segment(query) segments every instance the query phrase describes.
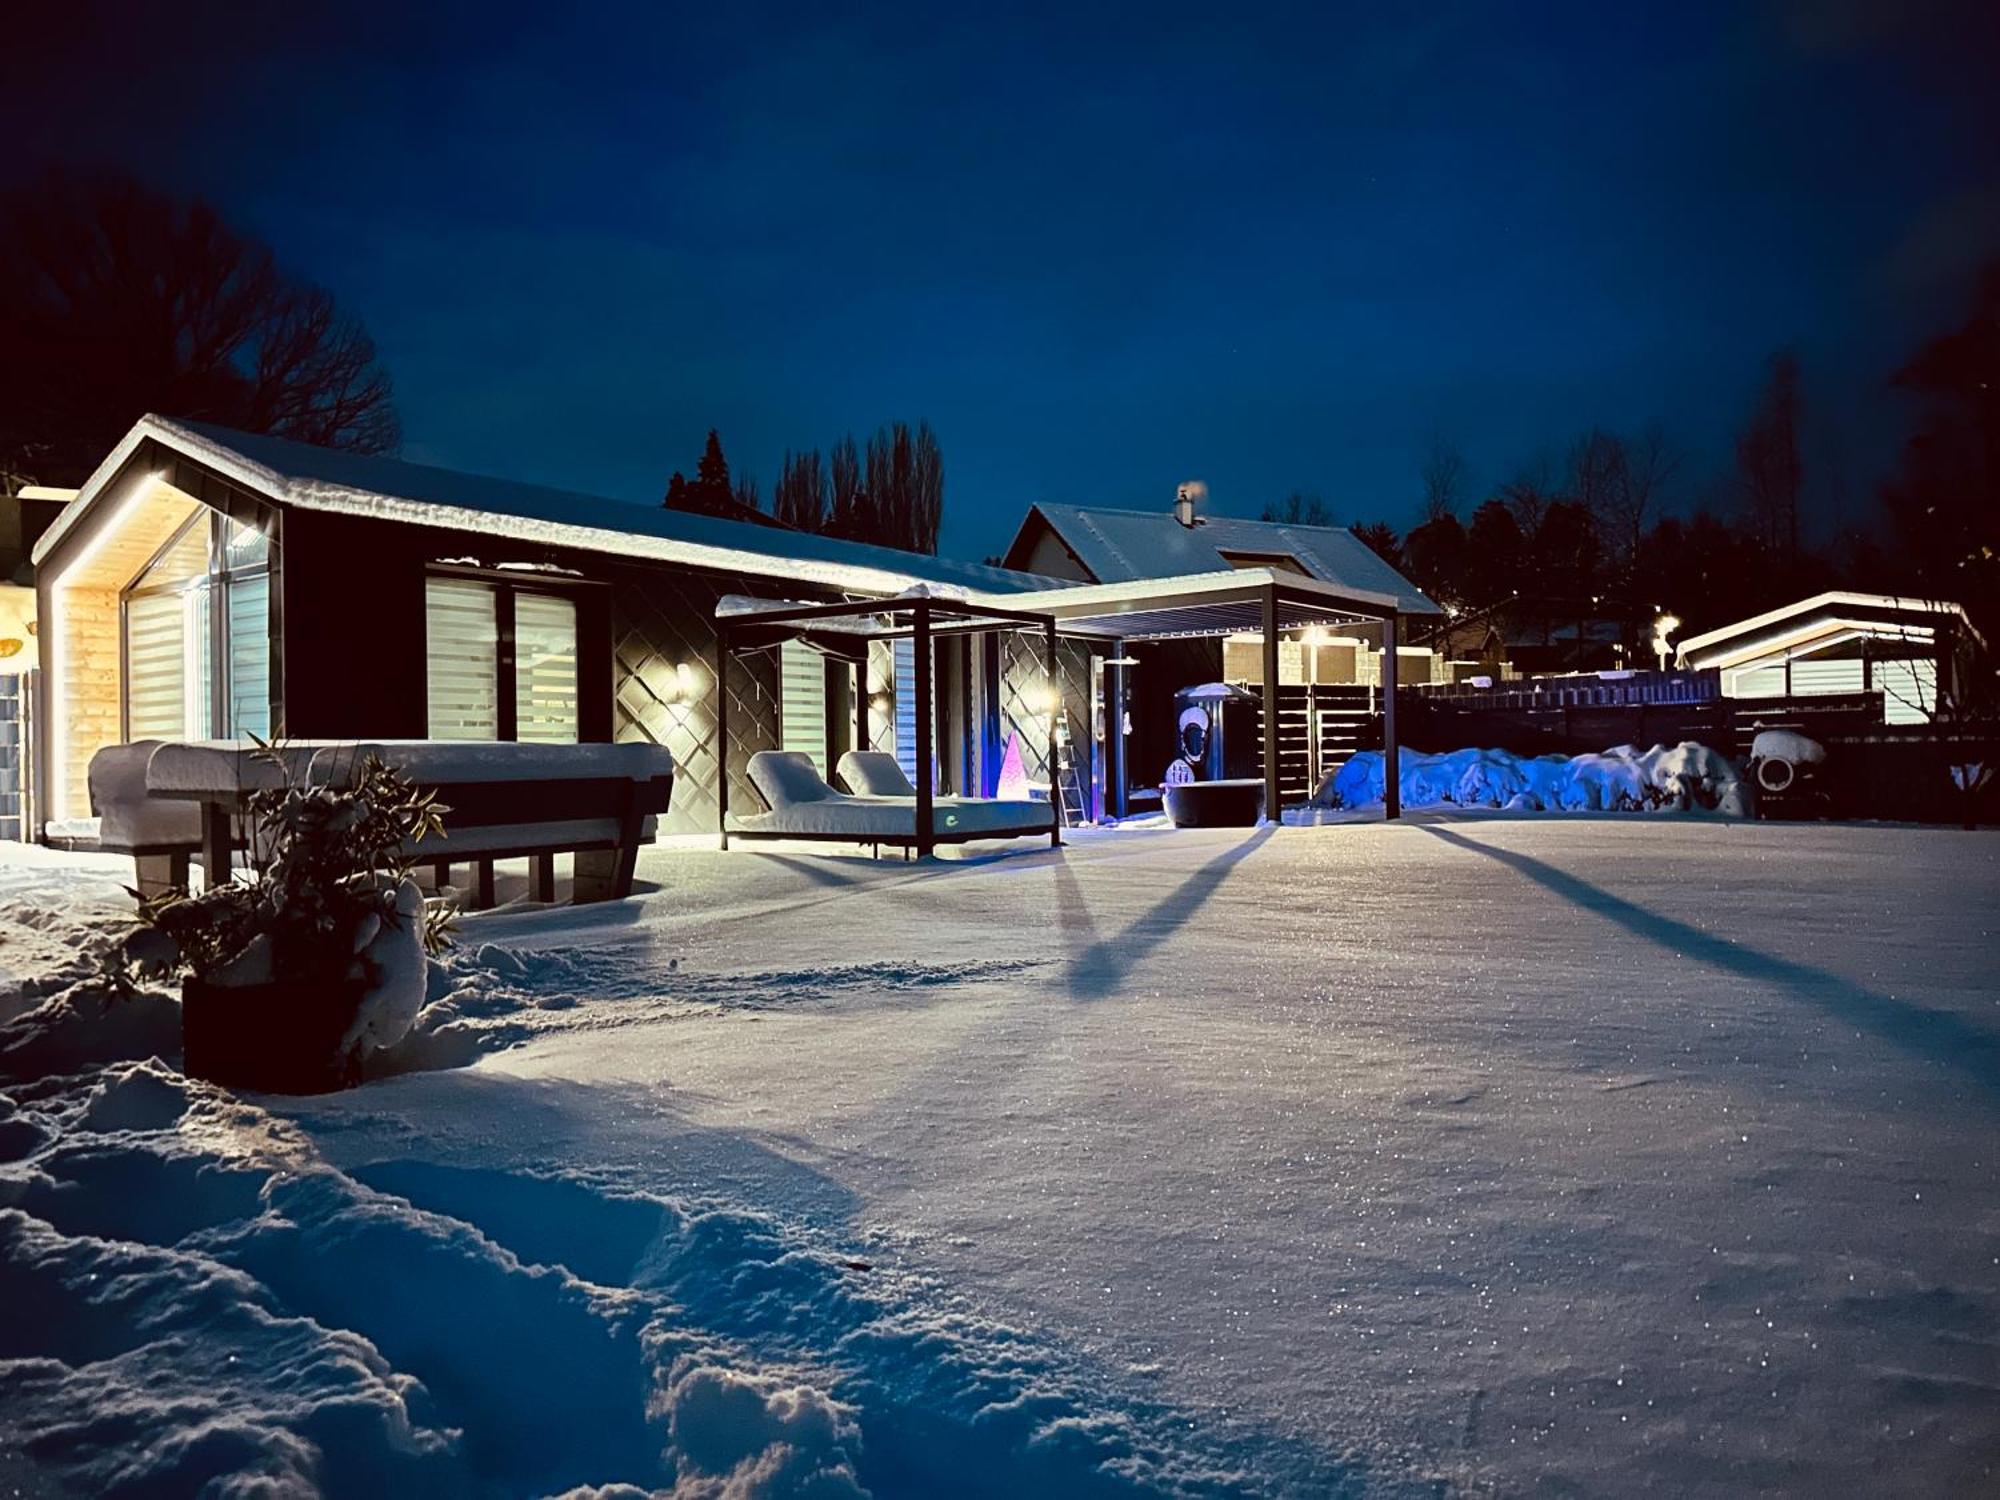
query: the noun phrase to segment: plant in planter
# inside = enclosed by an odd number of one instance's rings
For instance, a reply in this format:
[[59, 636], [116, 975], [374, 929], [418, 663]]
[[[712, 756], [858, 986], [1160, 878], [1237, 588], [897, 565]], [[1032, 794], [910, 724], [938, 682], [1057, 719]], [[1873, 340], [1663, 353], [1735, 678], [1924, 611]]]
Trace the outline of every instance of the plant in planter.
[[406, 1035], [425, 994], [427, 959], [450, 943], [451, 913], [427, 906], [410, 872], [409, 846], [441, 830], [445, 807], [372, 755], [340, 784], [310, 785], [284, 751], [259, 743], [259, 755], [280, 769], [280, 784], [247, 794], [250, 879], [214, 883], [197, 897], [178, 891], [140, 902], [140, 927], [127, 942], [127, 962], [158, 975], [183, 971], [183, 1062], [188, 1074], [226, 1084], [275, 1092], [318, 1092], [355, 1084], [362, 1056]]

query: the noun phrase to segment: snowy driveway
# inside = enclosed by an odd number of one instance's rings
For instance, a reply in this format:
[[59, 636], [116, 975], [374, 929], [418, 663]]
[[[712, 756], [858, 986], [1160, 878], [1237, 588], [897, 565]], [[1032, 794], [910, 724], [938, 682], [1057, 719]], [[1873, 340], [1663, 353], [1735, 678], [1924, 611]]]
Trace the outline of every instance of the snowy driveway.
[[637, 910], [475, 921], [472, 938], [561, 953], [552, 982], [577, 1004], [478, 1068], [373, 1088], [324, 1112], [328, 1120], [381, 1107], [428, 1133], [499, 1076], [552, 1087], [562, 1160], [603, 1165], [656, 1192], [727, 1192], [879, 1243], [984, 1311], [1045, 1333], [1121, 1385], [1142, 1387], [1280, 1487], [1425, 1476], [1522, 1491], [1961, 1491], [1991, 1483], [2000, 1437], [2000, 838], [1943, 831], [1741, 824], [1668, 818], [1459, 820], [1324, 829], [1097, 835], [1067, 850], [935, 869], [801, 856], [658, 854], [642, 872], [663, 887]]
[[[225, 1202], [123, 1233], [256, 1276], [283, 1307], [364, 1336], [437, 1403], [424, 1461], [514, 1494], [589, 1480], [735, 1472], [749, 1493], [788, 1493], [787, 1451], [880, 1493], [1341, 1492], [1944, 1494], [1991, 1489], [2000, 1438], [2000, 836], [1895, 828], [1747, 825], [1693, 818], [1451, 818], [1313, 829], [1093, 834], [1065, 850], [923, 867], [803, 855], [655, 852], [640, 867], [653, 892], [619, 906], [473, 916], [427, 1019], [427, 1070], [286, 1110], [337, 1177], [267, 1182], [260, 1220]], [[47, 1148], [23, 1206], [67, 1234], [106, 1232], [77, 1195], [106, 1158], [91, 1118], [121, 1119], [163, 1087], [146, 1077], [105, 1084], [84, 1112], [85, 1144]], [[367, 1234], [383, 1238], [369, 1273], [434, 1278], [389, 1312], [337, 1296], [304, 1267]], [[456, 1346], [445, 1332], [505, 1295], [513, 1343]], [[222, 1106], [151, 1109], [186, 1153]], [[545, 1404], [533, 1366], [547, 1357], [583, 1412]]]

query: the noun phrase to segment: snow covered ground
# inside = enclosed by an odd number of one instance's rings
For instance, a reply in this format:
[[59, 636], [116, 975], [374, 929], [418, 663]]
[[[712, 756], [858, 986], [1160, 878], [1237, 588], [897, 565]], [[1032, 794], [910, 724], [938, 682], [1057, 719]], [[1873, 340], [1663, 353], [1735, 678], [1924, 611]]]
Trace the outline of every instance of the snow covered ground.
[[1647, 818], [1456, 815], [1316, 828], [1115, 832], [1049, 851], [919, 866], [788, 853], [652, 853], [632, 903], [471, 916], [411, 1046], [361, 1090], [314, 1101], [234, 1100], [154, 1062], [80, 1062], [171, 1045], [170, 1001], [108, 999], [89, 973], [120, 865], [31, 854], [1, 862], [0, 1318], [0, 1491], [182, 1493], [210, 1475], [262, 1476], [282, 1491], [541, 1494], [616, 1483], [702, 1494], [1524, 1493], [1974, 1493], [2000, 1483], [2000, 837], [1940, 830]]

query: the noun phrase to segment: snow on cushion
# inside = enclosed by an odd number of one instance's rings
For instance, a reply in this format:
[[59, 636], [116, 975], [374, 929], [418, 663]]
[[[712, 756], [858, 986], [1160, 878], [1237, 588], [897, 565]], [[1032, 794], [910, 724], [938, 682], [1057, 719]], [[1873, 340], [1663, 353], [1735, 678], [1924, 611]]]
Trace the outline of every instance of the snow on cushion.
[[[854, 797], [834, 792], [814, 802], [789, 804], [774, 812], [730, 817], [731, 832], [852, 837], [857, 842], [913, 838], [916, 827], [916, 806], [909, 800]], [[933, 831], [942, 836], [960, 836], [989, 832], [1000, 835], [1047, 831], [1051, 825], [1052, 807], [1044, 802], [991, 799], [942, 799], [933, 810]]]
[[[363, 741], [297, 740], [284, 742], [282, 753], [315, 782], [341, 781], [370, 753], [422, 784], [629, 778], [638, 782], [672, 775], [675, 763], [665, 747], [644, 743], [539, 744], [514, 742], [401, 740]], [[247, 740], [158, 742], [146, 767], [145, 785], [151, 793], [178, 796], [237, 791], [279, 785], [279, 771]]]
[[[155, 796], [184, 797], [205, 793], [228, 793], [280, 786], [284, 780], [278, 768], [248, 740], [208, 740], [196, 741], [142, 742], [152, 747], [145, 771], [145, 788]], [[312, 760], [314, 744], [293, 742], [285, 747], [285, 756], [301, 772]]]
[[370, 752], [420, 785], [438, 785], [526, 781], [627, 779], [644, 781], [673, 775], [673, 757], [665, 747], [647, 743], [546, 744], [492, 741], [383, 740], [322, 745], [313, 759], [313, 780], [332, 781], [341, 779]]
[[915, 798], [918, 792], [892, 754], [878, 751], [848, 751], [841, 756], [837, 768], [837, 776], [851, 792], [859, 795], [880, 797]]
[[148, 765], [160, 742], [146, 740], [101, 748], [90, 760], [87, 775], [90, 804], [99, 816], [97, 836], [102, 847], [115, 850], [198, 844], [200, 834], [200, 810], [197, 803], [159, 799], [148, 796]]
[[759, 751], [750, 756], [746, 769], [748, 777], [769, 808], [780, 813], [790, 807], [827, 801], [841, 796], [822, 779], [810, 757], [801, 752]]

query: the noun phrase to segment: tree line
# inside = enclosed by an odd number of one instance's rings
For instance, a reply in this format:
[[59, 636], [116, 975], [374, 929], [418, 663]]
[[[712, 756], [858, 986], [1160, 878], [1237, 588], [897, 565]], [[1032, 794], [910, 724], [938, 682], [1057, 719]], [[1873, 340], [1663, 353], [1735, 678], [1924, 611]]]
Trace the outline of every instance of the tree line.
[[[1554, 604], [1566, 619], [1585, 601], [1599, 618], [1624, 619], [1636, 639], [1661, 609], [1678, 615], [1688, 634], [1834, 587], [1951, 600], [1964, 605], [1991, 640], [2000, 603], [2000, 263], [1987, 269], [1963, 324], [1923, 345], [1886, 383], [1913, 408], [1910, 434], [1897, 468], [1861, 525], [1837, 526], [1812, 513], [1814, 490], [1800, 440], [1804, 411], [1799, 360], [1787, 350], [1771, 357], [1760, 392], [1737, 433], [1727, 471], [1702, 484], [1690, 509], [1687, 455], [1656, 425], [1632, 434], [1589, 428], [1557, 456], [1537, 456], [1471, 505], [1463, 453], [1450, 440], [1434, 439], [1419, 463], [1420, 518], [1404, 532], [1382, 521], [1354, 524], [1355, 533], [1453, 615]], [[1264, 509], [1263, 519], [1298, 524], [1336, 524], [1331, 509], [1315, 494], [1296, 492]]]
[[718, 432], [711, 428], [693, 480], [676, 470], [670, 478], [663, 503], [668, 508], [769, 523], [796, 530], [936, 555], [945, 499], [942, 451], [930, 424], [898, 422], [882, 427], [861, 446], [850, 434], [837, 441], [824, 459], [819, 450], [786, 451], [767, 514], [756, 481], [748, 475], [732, 480]]

